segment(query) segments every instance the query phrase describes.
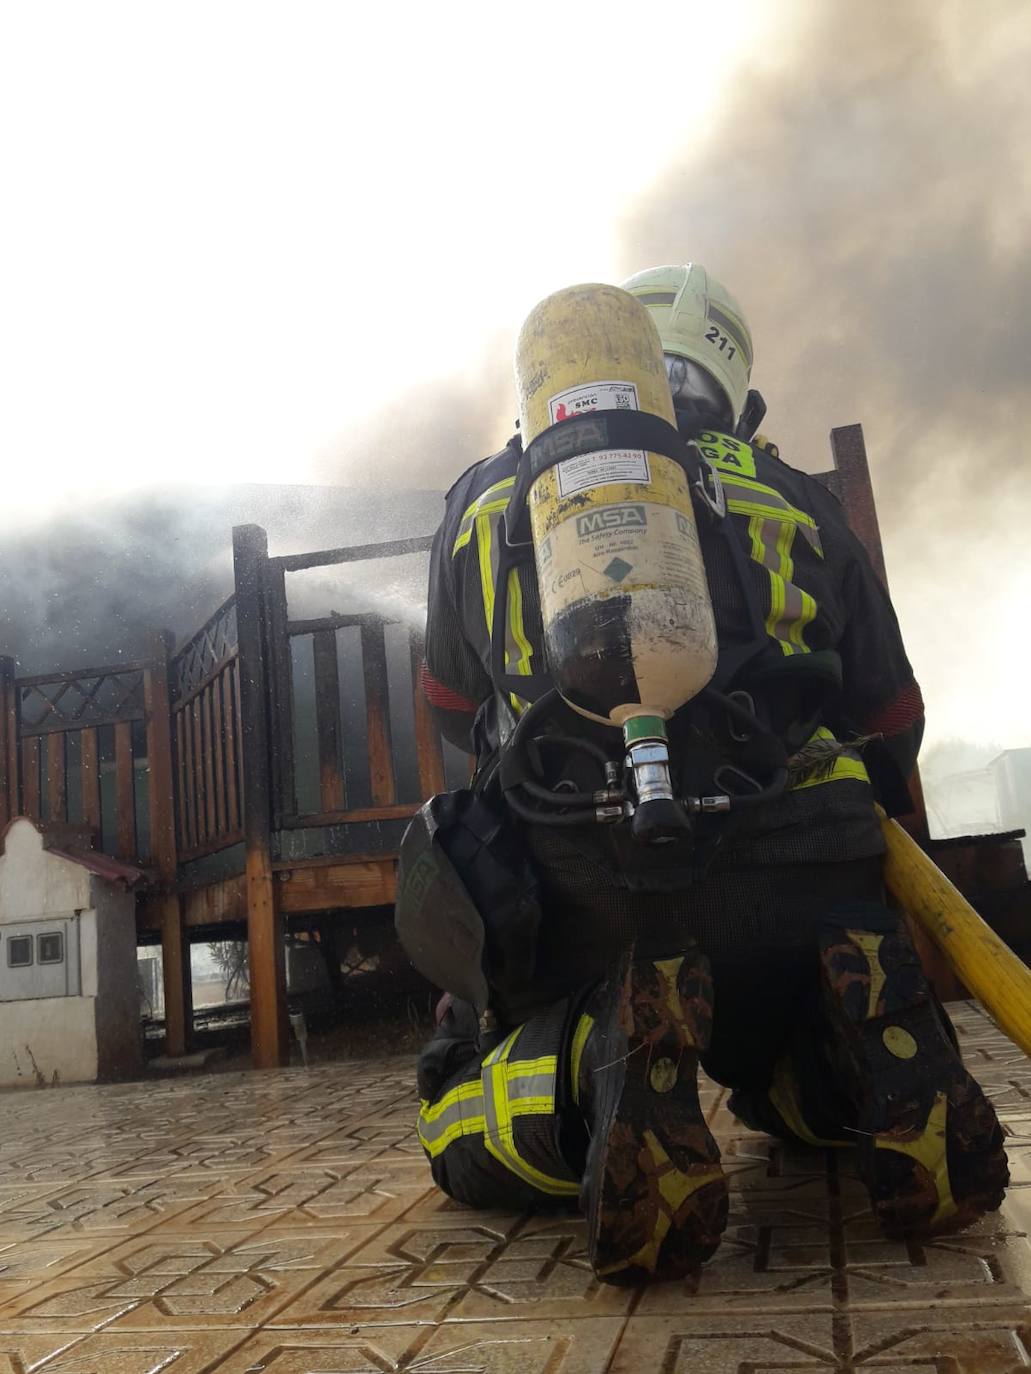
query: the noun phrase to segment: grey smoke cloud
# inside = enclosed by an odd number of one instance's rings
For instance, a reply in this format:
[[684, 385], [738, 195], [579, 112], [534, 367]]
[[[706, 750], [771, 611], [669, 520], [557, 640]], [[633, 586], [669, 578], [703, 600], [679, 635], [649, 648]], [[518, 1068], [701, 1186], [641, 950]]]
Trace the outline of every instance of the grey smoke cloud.
[[315, 470], [320, 481], [446, 490], [471, 464], [500, 447], [514, 431], [517, 412], [513, 382], [513, 347], [521, 320], [514, 320], [487, 339], [472, 363], [461, 371], [411, 385], [404, 369], [424, 373], [436, 360], [409, 356], [401, 346], [390, 364], [398, 370], [398, 400], [359, 425], [351, 425], [320, 456]]
[[[432, 533], [442, 508], [438, 494], [424, 491], [394, 492], [389, 499], [379, 492], [319, 487], [246, 485], [227, 488], [147, 488], [54, 515], [44, 526], [4, 530], [0, 560], [0, 652], [17, 657], [19, 675], [114, 664], [146, 655], [154, 633], [167, 629], [180, 641], [197, 629], [232, 590], [232, 525], [254, 523], [267, 529], [271, 554], [296, 553]], [[414, 555], [385, 563], [359, 563], [292, 574], [287, 579], [289, 614], [296, 619], [340, 612], [375, 610], [411, 623], [420, 620], [426, 585], [426, 555]]]
[[992, 0], [976, 6], [931, 0], [851, 5], [805, 0], [785, 9], [781, 46], [733, 82], [703, 141], [673, 161], [651, 191], [627, 209], [622, 231], [621, 272], [694, 258], [739, 296], [757, 343], [754, 379], [771, 406], [764, 426], [791, 464], [813, 471], [829, 467], [829, 428], [858, 420], [864, 425], [892, 589], [914, 663], [928, 695], [930, 730], [1026, 741], [1027, 725], [1013, 697], [1023, 694], [1028, 651], [1016, 619], [1031, 589], [1031, 547], [1025, 533], [1031, 506], [1031, 466], [1026, 437], [1031, 421], [1031, 91], [1031, 14], [1023, 0]]
[[[700, 149], [673, 163], [653, 191], [629, 211], [624, 227], [622, 268], [628, 272], [655, 261], [696, 258], [724, 279], [747, 309], [757, 341], [756, 378], [771, 399], [777, 432], [804, 466], [822, 465], [829, 426], [862, 416], [874, 445], [894, 448], [878, 475], [883, 493], [894, 498], [927, 478], [922, 435], [988, 436], [996, 423], [1011, 424], [1026, 401], [1031, 337], [1031, 161], [1031, 92], [1024, 77], [1031, 54], [1031, 15], [1022, 0], [993, 0], [978, 6], [911, 0], [904, 6], [879, 1], [848, 7], [809, 0], [796, 6], [774, 65], [739, 78]], [[1031, 484], [1031, 465], [1012, 462], [999, 475], [1005, 483]], [[963, 466], [952, 462], [932, 483], [939, 490], [961, 482]]]

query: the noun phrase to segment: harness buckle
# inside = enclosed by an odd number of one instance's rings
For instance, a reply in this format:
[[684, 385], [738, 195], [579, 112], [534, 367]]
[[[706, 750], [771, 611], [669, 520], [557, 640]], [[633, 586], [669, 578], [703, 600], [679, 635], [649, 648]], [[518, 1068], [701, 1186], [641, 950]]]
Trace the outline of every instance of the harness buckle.
[[713, 462], [703, 455], [697, 443], [692, 439], [688, 445], [696, 451], [698, 462], [698, 476], [692, 485], [692, 490], [714, 522], [722, 521], [726, 515], [726, 500], [723, 486]]

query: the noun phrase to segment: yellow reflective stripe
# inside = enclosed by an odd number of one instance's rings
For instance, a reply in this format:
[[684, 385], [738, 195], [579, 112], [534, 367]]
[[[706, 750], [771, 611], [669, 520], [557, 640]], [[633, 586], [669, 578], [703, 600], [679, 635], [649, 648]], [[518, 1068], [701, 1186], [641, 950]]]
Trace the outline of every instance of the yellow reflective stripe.
[[[818, 609], [815, 599], [793, 583], [794, 567], [792, 548], [797, 526], [780, 514], [771, 512], [763, 515], [753, 513], [748, 524], [751, 558], [765, 569], [770, 579], [770, 606], [765, 621], [766, 633], [779, 645], [783, 653], [789, 656], [796, 652], [809, 653], [810, 649], [804, 639], [804, 630], [815, 618]], [[778, 532], [772, 554], [766, 542], [765, 527], [770, 521], [775, 521]], [[793, 605], [797, 605], [797, 616], [787, 619], [787, 604], [789, 588], [792, 594]]]
[[[476, 513], [476, 518], [485, 515], [496, 514], [505, 510], [508, 504], [508, 497], [484, 504]], [[470, 541], [475, 519], [460, 532], [453, 547], [452, 556], [454, 557], [461, 548], [466, 546]]]
[[744, 498], [728, 498], [728, 504], [731, 509], [753, 507], [756, 512], [762, 512], [774, 518], [788, 518], [815, 531], [818, 527], [816, 521], [806, 512], [794, 507], [777, 490], [755, 480], [731, 471], [721, 471], [721, 479], [725, 486], [738, 488], [772, 498], [771, 502], [758, 502]]
[[507, 1054], [516, 1040], [522, 1027], [518, 1027], [509, 1034], [507, 1038], [498, 1045], [483, 1061], [483, 1067], [487, 1067], [494, 1064], [500, 1060], [502, 1054]]
[[[513, 568], [509, 571], [508, 586], [508, 627], [512, 641], [518, 651], [514, 664], [515, 672], [522, 676], [529, 676], [532, 671], [530, 661], [533, 651], [525, 633], [521, 584], [517, 569]], [[512, 706], [518, 716], [526, 708], [523, 699], [513, 692], [509, 694]], [[512, 659], [506, 642], [506, 667], [511, 665]]]
[[594, 1024], [594, 1018], [584, 1013], [579, 1019], [574, 1035], [571, 1047], [571, 1060], [570, 1064], [572, 1095], [574, 1101], [578, 1106], [580, 1100], [579, 1079], [582, 1057], [589, 1036]]
[[790, 579], [785, 572], [785, 565], [791, 566], [790, 553], [790, 543], [794, 533], [794, 527], [787, 521], [781, 521], [775, 545], [778, 567], [768, 567], [771, 584], [771, 608], [766, 623], [767, 632], [772, 638], [777, 639], [783, 652], [789, 656], [793, 651], [792, 646], [779, 637], [778, 632], [779, 625], [785, 614], [786, 592], [786, 582]]
[[[771, 569], [771, 579], [776, 577], [778, 584], [779, 613], [774, 622], [774, 628], [771, 632], [776, 636], [777, 632], [776, 627], [786, 614], [787, 586], [792, 583], [794, 564], [791, 555], [791, 549], [795, 533], [795, 526], [788, 521], [780, 521], [780, 530], [775, 545], [778, 562], [778, 567], [775, 574]], [[788, 641], [780, 640], [782, 650], [787, 656], [794, 652], [795, 638], [794, 633], [794, 621], [788, 625]], [[798, 646], [804, 652], [808, 652], [807, 646], [803, 643]]]
[[[799, 790], [829, 782], [844, 780], [860, 781], [869, 784], [869, 775], [862, 761], [854, 754], [843, 754], [836, 757], [832, 766], [828, 771], [818, 776], [814, 776], [792, 785], [789, 790]], [[828, 727], [820, 725], [809, 739], [836, 742], [836, 737]]]
[[486, 1124], [483, 1114], [471, 1116], [463, 1116], [447, 1126], [440, 1135], [429, 1138], [425, 1137], [420, 1123], [418, 1123], [417, 1131], [420, 1142], [431, 1158], [435, 1158], [446, 1150], [451, 1143], [465, 1135], [476, 1135], [485, 1136]]
[[805, 653], [810, 651], [804, 640], [804, 632], [806, 628], [815, 619], [817, 611], [817, 604], [814, 598], [799, 587], [799, 591], [802, 601], [802, 609], [798, 618], [792, 622], [789, 632], [789, 637], [794, 644]]
[[473, 501], [464, 513], [460, 522], [457, 536], [452, 551], [452, 557], [470, 542], [474, 522], [478, 515], [497, 513], [504, 510], [508, 506], [509, 496], [496, 497], [494, 493], [513, 488], [515, 480], [515, 476], [501, 480], [494, 484]]
[[[460, 524], [464, 524], [483, 509], [483, 503], [496, 493], [513, 487], [515, 482], [514, 475], [495, 483], [479, 495], [470, 505], [464, 513]], [[502, 503], [502, 506], [507, 503], [507, 497]]]
[[[446, 1093], [431, 1106], [426, 1100], [421, 1102], [417, 1126], [418, 1139], [432, 1159], [438, 1156], [456, 1139], [469, 1135], [485, 1136], [487, 1131], [484, 1092], [482, 1078], [460, 1084]], [[520, 1116], [554, 1114], [554, 1085], [558, 1062], [556, 1055], [544, 1055], [535, 1059], [513, 1063], [502, 1060], [497, 1066], [505, 1072], [507, 1116], [510, 1120]], [[484, 1062], [484, 1068], [498, 1061], [498, 1056], [514, 1046], [517, 1030]], [[526, 1084], [530, 1090], [521, 1096], [517, 1090], [519, 1084]], [[520, 1161], [524, 1170], [533, 1169], [526, 1161]], [[535, 1079], [544, 1081], [534, 1085]]]
[[462, 1084], [446, 1093], [432, 1106], [425, 1100], [421, 1101], [417, 1125], [417, 1134], [421, 1144], [432, 1159], [438, 1156], [455, 1140], [466, 1135], [483, 1135], [485, 1130], [482, 1085], [478, 1079]]
[[541, 1074], [555, 1074], [557, 1070], [557, 1055], [546, 1055], [534, 1060], [522, 1060], [509, 1064], [508, 1073], [508, 1079], [515, 1080]]
[[791, 786], [791, 791], [800, 790], [828, 783], [845, 780], [857, 781], [869, 784], [869, 775], [862, 761], [848, 755], [841, 755], [836, 758], [832, 767], [826, 772], [818, 776], [813, 776]]
[[488, 515], [479, 515], [475, 522], [481, 583], [481, 591], [485, 614], [488, 637], [493, 633], [494, 594], [492, 556], [492, 521]]
[[519, 650], [519, 656], [514, 666], [518, 675], [527, 676], [531, 674], [530, 660], [533, 650], [526, 636], [522, 613], [523, 607], [521, 585], [517, 569], [513, 568], [510, 572], [508, 585], [510, 626], [513, 639]]
[[479, 1080], [473, 1080], [462, 1084], [446, 1093], [433, 1105], [422, 1104], [419, 1113], [420, 1121], [431, 1123], [440, 1118], [449, 1108], [458, 1103], [482, 1097], [482, 1088]]
[[[546, 1056], [536, 1060], [510, 1065], [507, 1061], [522, 1028], [518, 1027], [484, 1063], [485, 1113], [487, 1120], [483, 1141], [488, 1152], [509, 1171], [540, 1191], [553, 1196], [577, 1196], [580, 1190], [580, 1183], [547, 1175], [523, 1158], [515, 1146], [513, 1118], [520, 1115], [551, 1115], [554, 1111], [554, 1074], [557, 1068], [556, 1056]], [[509, 1080], [541, 1072], [541, 1065], [549, 1066], [545, 1071], [551, 1073], [552, 1092], [510, 1102], [508, 1092]]]

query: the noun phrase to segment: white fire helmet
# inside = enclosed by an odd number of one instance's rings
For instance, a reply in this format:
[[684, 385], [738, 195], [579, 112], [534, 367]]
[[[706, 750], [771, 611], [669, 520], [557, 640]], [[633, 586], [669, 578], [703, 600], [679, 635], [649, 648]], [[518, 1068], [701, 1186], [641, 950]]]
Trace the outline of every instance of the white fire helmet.
[[[747, 397], [752, 360], [752, 343], [749, 329], [735, 298], [700, 265], [693, 263], [682, 265], [667, 265], [640, 271], [622, 283], [622, 288], [649, 308], [669, 364], [670, 357], [683, 358], [697, 365], [718, 383], [731, 408], [731, 428], [738, 422]], [[684, 385], [690, 385], [693, 368], [682, 369]], [[674, 369], [670, 369], [672, 384], [675, 380]]]

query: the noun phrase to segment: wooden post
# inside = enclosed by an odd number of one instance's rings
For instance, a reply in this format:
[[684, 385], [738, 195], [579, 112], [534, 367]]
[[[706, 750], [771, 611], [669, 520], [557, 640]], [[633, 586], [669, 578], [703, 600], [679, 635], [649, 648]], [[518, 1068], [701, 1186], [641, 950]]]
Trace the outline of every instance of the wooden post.
[[116, 837], [116, 857], [128, 860], [136, 859], [134, 776], [131, 721], [118, 721], [114, 727], [115, 753]]
[[396, 796], [390, 723], [388, 677], [384, 628], [383, 624], [363, 621], [360, 629], [364, 672], [371, 799], [373, 807], [390, 806], [396, 802]]
[[144, 700], [148, 771], [150, 860], [157, 868], [162, 889], [160, 902], [163, 982], [165, 1010], [165, 1050], [170, 1057], [184, 1055], [190, 1049], [192, 1040], [192, 976], [189, 943], [183, 917], [181, 896], [174, 890], [177, 873], [177, 855], [175, 831], [175, 809], [168, 672], [168, 640], [160, 636], [154, 648], [154, 661], [144, 670]]
[[278, 828], [284, 816], [297, 815], [295, 788], [293, 746], [293, 697], [291, 643], [288, 631], [288, 614], [284, 568], [278, 560], [270, 560], [266, 566], [265, 599], [265, 619], [269, 657], [267, 668], [273, 726], [270, 733], [274, 825]]
[[321, 810], [325, 812], [346, 810], [345, 782], [342, 766], [340, 700], [336, 635], [333, 630], [322, 630], [313, 634], [313, 654], [316, 715], [320, 776]]
[[18, 782], [17, 691], [15, 680], [15, 659], [6, 655], [0, 657], [0, 830], [19, 813]]
[[[830, 440], [837, 480], [836, 487], [850, 528], [864, 546], [874, 569], [886, 590], [888, 582], [879, 526], [863, 432], [860, 423], [831, 429]], [[925, 848], [929, 840], [929, 830], [919, 769], [915, 768], [907, 783], [915, 807], [911, 813], [897, 818], [905, 830]]]
[[23, 813], [38, 823], [41, 819], [40, 808], [40, 736], [29, 736], [22, 741], [21, 767], [23, 802]]
[[416, 744], [418, 757], [421, 801], [444, 791], [446, 787], [440, 733], [430, 707], [422, 690], [420, 679], [424, 649], [422, 638], [418, 631], [413, 631], [410, 638], [412, 682]]
[[47, 820], [54, 823], [61, 824], [67, 821], [66, 755], [66, 737], [63, 732], [53, 731], [47, 738], [47, 757], [46, 761], [47, 779]]
[[862, 427], [859, 423], [831, 429], [830, 442], [838, 479], [840, 498], [849, 526], [863, 544], [882, 583], [888, 587], [881, 539]]
[[289, 1049], [286, 998], [283, 917], [278, 910], [271, 861], [271, 818], [272, 806], [267, 671], [264, 638], [264, 598], [268, 557], [266, 532], [250, 524], [233, 528], [233, 543], [238, 637], [244, 836], [246, 852], [246, 884], [251, 1015], [252, 1060], [256, 1068], [277, 1067], [288, 1062]]

